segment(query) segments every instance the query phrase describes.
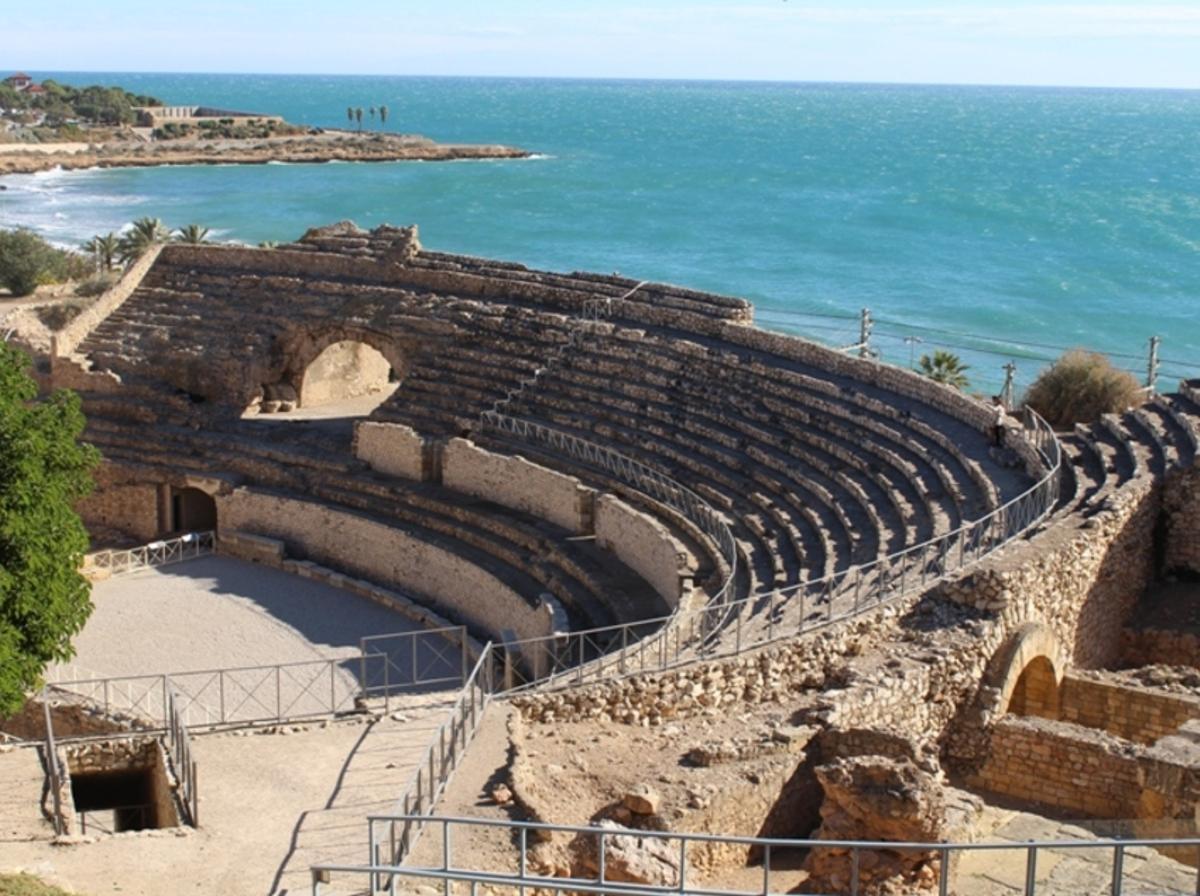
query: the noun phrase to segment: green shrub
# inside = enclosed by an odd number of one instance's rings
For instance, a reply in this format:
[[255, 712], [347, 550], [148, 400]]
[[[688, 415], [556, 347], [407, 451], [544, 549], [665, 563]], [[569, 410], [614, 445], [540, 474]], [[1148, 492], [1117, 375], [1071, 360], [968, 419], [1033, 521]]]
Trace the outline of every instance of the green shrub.
[[1054, 426], [1063, 428], [1096, 420], [1103, 414], [1121, 412], [1140, 402], [1144, 394], [1141, 386], [1132, 374], [1118, 369], [1102, 354], [1076, 349], [1067, 352], [1038, 376], [1026, 394], [1025, 402]]
[[7, 287], [14, 296], [25, 296], [33, 292], [39, 284], [55, 282], [68, 276], [68, 264], [67, 253], [55, 248], [33, 232], [25, 229], [0, 231], [0, 285]]

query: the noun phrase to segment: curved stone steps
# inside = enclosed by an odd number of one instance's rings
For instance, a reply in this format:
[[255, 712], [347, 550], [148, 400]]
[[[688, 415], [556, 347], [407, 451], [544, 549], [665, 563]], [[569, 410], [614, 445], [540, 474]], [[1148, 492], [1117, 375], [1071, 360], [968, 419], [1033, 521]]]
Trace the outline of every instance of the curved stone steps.
[[[775, 460], [777, 467], [798, 467], [787, 472], [794, 478], [788, 487], [831, 509], [848, 540], [853, 540], [854, 521], [846, 515], [846, 508], [858, 504], [862, 516], [871, 521], [871, 502], [862, 502], [861, 491], [846, 486], [845, 479], [832, 469], [815, 467], [815, 458], [788, 458], [764, 445], [757, 456], [749, 452], [743, 435], [722, 425], [701, 428], [680, 426], [674, 421], [687, 415], [681, 408], [675, 413], [668, 407], [653, 408], [630, 402], [616, 395], [606, 396], [561, 382], [550, 376], [535, 392], [515, 402], [507, 411], [514, 416], [535, 419], [548, 416], [548, 408], [555, 409], [553, 425], [580, 428], [582, 417], [592, 424], [602, 421], [613, 427], [623, 444], [644, 445], [647, 432], [663, 440], [654, 446], [654, 453], [669, 457], [675, 462], [687, 464], [688, 459], [678, 459], [681, 452], [691, 461], [701, 457], [715, 464], [726, 475], [739, 477], [718, 490], [737, 495], [745, 495], [744, 477], [748, 477], [765, 486], [773, 478], [772, 491], [780, 491], [779, 477], [765, 474]], [[692, 469], [680, 476], [702, 474], [701, 470]], [[705, 476], [705, 484], [711, 484], [712, 476]], [[859, 525], [859, 532], [869, 531]]]
[[[961, 490], [971, 494], [977, 486], [978, 471], [963, 470], [961, 487], [946, 461], [952, 458], [940, 438], [927, 438], [924, 430], [914, 434], [910, 425], [906, 437], [895, 430], [899, 418], [853, 402], [847, 404], [839, 390], [812, 390], [789, 383], [782, 386], [741, 365], [731, 368], [684, 355], [682, 347], [672, 344], [636, 344], [637, 350], [621, 364], [614, 360], [623, 341], [615, 340], [599, 349], [576, 354], [572, 367], [589, 364], [603, 375], [618, 377], [632, 368], [639, 372], [638, 380], [660, 387], [672, 387], [704, 407], [719, 398], [723, 408], [772, 426], [785, 425], [791, 419], [805, 420], [815, 414], [825, 414], [830, 422], [835, 422], [855, 445], [883, 446], [906, 459], [921, 472], [932, 466], [923, 484], [925, 492], [937, 491], [936, 481], [953, 499]], [[988, 510], [995, 504], [991, 493], [979, 496]], [[923, 454], [912, 450], [912, 445], [927, 442]]]
[[[711, 405], [647, 393], [632, 397], [607, 386], [608, 381], [574, 367], [550, 374], [529, 397], [529, 405], [557, 392], [604, 413], [622, 412], [664, 427], [671, 431], [687, 431], [717, 441], [782, 474], [787, 479], [814, 478], [863, 507], [873, 508], [891, 505], [896, 520], [914, 523], [904, 538], [904, 526], [888, 528], [896, 537], [889, 549], [898, 549], [906, 542], [918, 541], [931, 534], [936, 525], [924, 515], [916, 513], [912, 508], [923, 501], [920, 493], [905, 476], [907, 472], [896, 467], [897, 461], [872, 442], [864, 449], [873, 460], [862, 459], [854, 449], [863, 445], [810, 433], [801, 427], [776, 435], [737, 412], [724, 413], [729, 407], [713, 410]], [[788, 452], [790, 445], [806, 446], [805, 453]]]

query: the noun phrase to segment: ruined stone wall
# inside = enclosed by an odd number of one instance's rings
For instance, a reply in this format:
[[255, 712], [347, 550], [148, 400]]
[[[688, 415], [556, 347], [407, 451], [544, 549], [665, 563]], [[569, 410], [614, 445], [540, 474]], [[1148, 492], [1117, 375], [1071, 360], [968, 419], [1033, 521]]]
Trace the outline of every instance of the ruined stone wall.
[[994, 614], [1010, 628], [1029, 621], [1041, 621], [1056, 635], [1070, 664], [1086, 668], [1103, 668], [1116, 663], [1121, 656], [1121, 629], [1138, 598], [1155, 575], [1154, 537], [1160, 503], [1160, 491], [1152, 477], [1140, 477], [1127, 483], [1108, 500], [1108, 509], [1079, 526], [1064, 518], [1031, 540], [1014, 543], [975, 569], [942, 586], [940, 596]]
[[1123, 666], [1134, 667], [1156, 664], [1200, 667], [1200, 636], [1184, 631], [1125, 628], [1121, 634], [1121, 661]]
[[[221, 531], [216, 548], [221, 554], [271, 567], [289, 574], [319, 582], [330, 587], [351, 593], [385, 607], [389, 610], [421, 624], [424, 629], [431, 631], [454, 628], [452, 622], [395, 590], [389, 589], [367, 580], [350, 576], [309, 560], [299, 560], [287, 557], [285, 546], [281, 540], [229, 529]], [[467, 648], [472, 656], [478, 657], [484, 647], [477, 640], [467, 637]], [[443, 635], [452, 646], [461, 647], [455, 630]]]
[[884, 608], [859, 618], [823, 629], [800, 641], [787, 641], [752, 653], [667, 670], [635, 674], [640, 660], [635, 650], [628, 651], [629, 676], [558, 691], [523, 694], [512, 698], [513, 705], [530, 721], [540, 722], [597, 720], [656, 726], [675, 719], [691, 719], [715, 708], [771, 703], [790, 704], [800, 695], [815, 693], [844, 684], [836, 679], [836, 670], [846, 656], [862, 652], [863, 645], [879, 633], [893, 629], [898, 609]]
[[1104, 731], [1127, 740], [1149, 744], [1177, 731], [1187, 720], [1200, 718], [1200, 698], [1154, 691], [1093, 675], [1085, 676], [1068, 672], [1063, 678], [1059, 698], [1059, 714], [1061, 720]]
[[96, 488], [91, 494], [77, 502], [76, 509], [89, 531], [102, 538], [105, 532], [118, 532], [142, 543], [149, 542], [161, 534], [158, 487], [152, 484], [132, 483], [116, 479], [112, 467], [103, 464], [96, 472]]
[[1073, 812], [1091, 818], [1146, 821], [1143, 826], [1133, 825], [1132, 832], [1157, 830], [1162, 837], [1174, 822], [1190, 833], [1196, 821], [1195, 808], [1200, 802], [1200, 766], [1194, 745], [1163, 744], [1150, 747], [1131, 743], [1102, 731], [1043, 719], [1006, 717], [993, 725], [988, 758], [966, 781], [971, 786], [1063, 812]]
[[652, 585], [673, 610], [691, 594], [691, 559], [687, 550], [662, 523], [647, 514], [635, 509], [615, 496], [606, 494], [597, 498], [595, 504], [595, 533], [598, 546], [611, 551], [624, 563]]
[[1200, 469], [1194, 467], [1169, 474], [1164, 486], [1165, 546], [1164, 567], [1166, 571], [1181, 571], [1200, 573]]
[[576, 534], [591, 533], [595, 491], [582, 485], [578, 478], [559, 473], [520, 457], [493, 453], [477, 446], [465, 439], [452, 439], [446, 444], [442, 456], [442, 482], [446, 487], [523, 511], [552, 522]]
[[68, 357], [95, 327], [115, 311], [133, 294], [164, 248], [164, 244], [153, 246], [133, 265], [126, 271], [117, 284], [107, 291], [93, 304], [84, 310], [53, 337], [51, 357]]
[[407, 425], [360, 421], [355, 425], [353, 454], [377, 471], [389, 475], [421, 481], [429, 479], [429, 452], [424, 438]]
[[992, 730], [989, 756], [978, 772], [967, 779], [971, 786], [1031, 803], [1096, 818], [1134, 818], [1142, 790], [1136, 752], [1130, 744], [1104, 732], [1035, 718], [1008, 717], [997, 721]]
[[391, 587], [431, 602], [437, 611], [490, 634], [511, 630], [521, 638], [535, 638], [550, 634], [550, 616], [488, 572], [438, 544], [416, 538], [405, 531], [320, 504], [296, 500], [241, 487], [229, 495], [216, 498], [222, 531], [228, 528], [284, 540], [289, 553]]

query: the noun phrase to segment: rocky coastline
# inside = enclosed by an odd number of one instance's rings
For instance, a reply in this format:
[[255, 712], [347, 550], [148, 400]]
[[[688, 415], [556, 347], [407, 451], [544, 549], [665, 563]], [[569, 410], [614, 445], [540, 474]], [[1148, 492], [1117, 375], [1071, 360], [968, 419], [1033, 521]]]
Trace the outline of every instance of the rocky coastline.
[[532, 154], [527, 150], [502, 145], [442, 144], [423, 137], [373, 133], [324, 132], [315, 134], [257, 139], [169, 140], [150, 142], [118, 141], [94, 144], [0, 144], [0, 174], [25, 174], [56, 169], [75, 170], [91, 168], [150, 167], [173, 165], [355, 162], [414, 161], [436, 161], [529, 158]]

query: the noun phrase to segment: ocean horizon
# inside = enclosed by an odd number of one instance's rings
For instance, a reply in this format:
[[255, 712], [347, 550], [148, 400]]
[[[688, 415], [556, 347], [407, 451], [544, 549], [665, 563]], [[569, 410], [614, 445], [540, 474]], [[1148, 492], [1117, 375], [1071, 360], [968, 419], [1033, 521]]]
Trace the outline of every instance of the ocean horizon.
[[422, 134], [440, 142], [504, 143], [536, 152], [535, 159], [446, 163], [361, 163], [89, 170], [0, 177], [0, 227], [27, 226], [59, 243], [74, 244], [146, 214], [173, 226], [200, 222], [222, 239], [292, 241], [307, 228], [349, 218], [362, 226], [417, 223], [428, 248], [517, 261], [541, 269], [610, 271], [748, 298], [762, 324], [845, 346], [858, 341], [858, 311], [869, 307], [877, 322], [873, 342], [887, 361], [903, 364], [943, 346], [965, 357], [976, 389], [994, 391], [1010, 358], [1022, 386], [1061, 349], [1080, 345], [1110, 353], [1119, 364], [1144, 375], [1146, 342], [1163, 336], [1163, 384], [1200, 372], [1200, 147], [1200, 91], [1135, 88], [547, 78], [31, 72], [73, 84], [110, 83], [163, 99], [272, 114], [315, 127], [346, 127], [346, 106], [389, 105], [388, 131]]

